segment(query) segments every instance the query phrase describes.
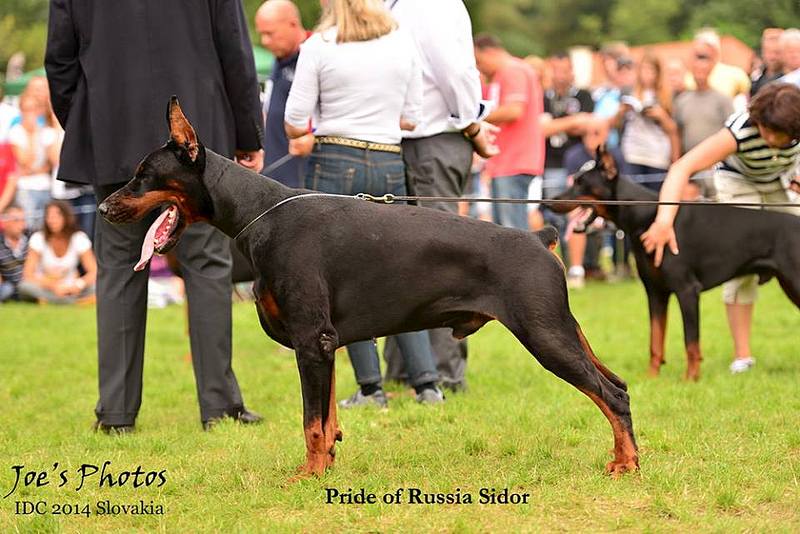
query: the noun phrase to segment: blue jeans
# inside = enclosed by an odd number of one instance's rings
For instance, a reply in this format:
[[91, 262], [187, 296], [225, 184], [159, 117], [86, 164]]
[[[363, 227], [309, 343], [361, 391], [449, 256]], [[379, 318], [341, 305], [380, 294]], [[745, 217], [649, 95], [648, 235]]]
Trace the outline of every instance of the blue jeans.
[[93, 193], [83, 193], [80, 196], [69, 201], [75, 211], [76, 218], [80, 229], [94, 242], [94, 232], [97, 202]]
[[317, 144], [309, 158], [309, 162], [305, 185], [306, 188], [328, 193], [352, 195], [361, 192], [373, 195], [382, 195], [388, 193], [399, 195], [406, 195], [405, 168], [401, 154], [378, 151], [371, 151], [343, 146], [327, 144]]
[[17, 290], [16, 286], [12, 282], [6, 281], [2, 281], [0, 284], [0, 302], [4, 302], [16, 296]]
[[[525, 174], [503, 177], [493, 177], [491, 181], [492, 197], [497, 198], [527, 199], [529, 186], [534, 176]], [[529, 230], [527, 204], [521, 203], [493, 203], [493, 216], [494, 222], [503, 226], [525, 230]]]
[[[401, 154], [368, 150], [328, 144], [317, 144], [310, 156], [305, 186], [310, 189], [328, 193], [352, 195], [361, 192], [373, 195], [393, 194], [406, 196], [405, 168]], [[401, 347], [412, 386], [438, 381], [438, 375], [427, 331], [398, 334], [396, 338]], [[373, 340], [351, 343], [347, 348], [359, 386], [382, 383], [376, 344]]]
[[45, 205], [51, 200], [50, 190], [31, 190], [18, 188], [15, 197], [15, 201], [24, 211], [27, 228], [34, 232], [39, 230], [43, 227]]

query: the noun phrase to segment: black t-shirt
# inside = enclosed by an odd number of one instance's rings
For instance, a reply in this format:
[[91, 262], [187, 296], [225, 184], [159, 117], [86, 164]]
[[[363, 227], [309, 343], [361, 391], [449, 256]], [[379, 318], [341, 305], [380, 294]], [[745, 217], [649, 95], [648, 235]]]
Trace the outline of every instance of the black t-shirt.
[[[557, 95], [553, 89], [547, 90], [544, 95], [544, 111], [554, 118], [559, 118], [581, 112], [593, 112], [594, 104], [591, 95], [588, 91], [572, 87], [563, 95]], [[581, 138], [577, 136], [569, 136], [563, 132], [550, 136], [546, 141], [546, 155], [545, 168], [564, 168], [563, 157], [567, 149], [581, 142]]]

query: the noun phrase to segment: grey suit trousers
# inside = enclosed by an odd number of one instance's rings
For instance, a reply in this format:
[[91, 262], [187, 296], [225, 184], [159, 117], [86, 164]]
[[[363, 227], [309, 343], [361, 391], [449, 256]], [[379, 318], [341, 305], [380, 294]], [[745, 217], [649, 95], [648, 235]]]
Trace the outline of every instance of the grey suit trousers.
[[[97, 325], [99, 372], [99, 400], [95, 410], [97, 419], [108, 425], [129, 425], [134, 423], [141, 404], [149, 267], [137, 273], [132, 269], [138, 260], [144, 235], [158, 213], [154, 213], [137, 223], [114, 226], [98, 216], [94, 242], [98, 265], [97, 290]], [[202, 421], [226, 415], [234, 415], [243, 408], [241, 393], [231, 366], [231, 264], [229, 238], [210, 225], [199, 223], [187, 227], [174, 250], [181, 266], [188, 301], [190, 345]], [[98, 203], [119, 188], [120, 184], [94, 188]], [[176, 324], [175, 335], [182, 335], [181, 326]]]
[[[415, 139], [404, 139], [402, 145], [409, 195], [449, 197], [458, 197], [462, 196], [468, 181], [472, 160], [473, 146], [461, 133], [456, 132]], [[453, 339], [451, 328], [429, 330], [433, 350], [442, 384], [446, 387], [457, 388], [465, 387], [465, 375], [467, 352], [466, 341]], [[403, 363], [397, 344], [388, 338], [384, 354], [387, 363], [386, 372], [386, 380], [399, 380], [404, 378]], [[458, 205], [454, 202], [421, 202], [420, 206], [458, 213]]]

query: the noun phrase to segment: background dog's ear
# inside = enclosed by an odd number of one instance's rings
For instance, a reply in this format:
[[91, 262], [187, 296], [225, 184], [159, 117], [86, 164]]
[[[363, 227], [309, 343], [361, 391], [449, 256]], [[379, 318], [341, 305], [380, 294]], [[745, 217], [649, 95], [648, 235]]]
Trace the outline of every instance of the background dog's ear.
[[173, 95], [170, 99], [168, 106], [167, 116], [170, 132], [170, 138], [185, 150], [191, 161], [195, 161], [199, 152], [199, 147], [195, 131], [184, 115], [180, 107], [177, 97]]
[[598, 146], [596, 160], [599, 167], [604, 176], [609, 180], [613, 180], [617, 178], [618, 172], [615, 160], [613, 156], [604, 143], [603, 143]]

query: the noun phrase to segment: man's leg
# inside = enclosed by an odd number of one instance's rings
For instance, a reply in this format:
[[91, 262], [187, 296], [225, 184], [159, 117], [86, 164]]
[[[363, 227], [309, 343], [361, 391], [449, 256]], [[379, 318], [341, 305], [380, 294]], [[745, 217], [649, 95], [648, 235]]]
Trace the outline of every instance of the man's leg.
[[229, 415], [237, 418], [244, 410], [241, 394], [231, 364], [231, 308], [232, 304], [231, 261], [229, 238], [206, 223], [198, 223], [190, 226], [185, 230], [177, 246], [176, 251], [185, 285], [189, 312], [189, 329], [192, 358], [200, 407], [201, 420], [205, 423]]
[[[528, 191], [533, 175], [520, 175], [501, 177], [494, 177], [492, 180], [492, 193], [494, 198], [501, 198], [524, 199], [528, 199]], [[528, 230], [528, 221], [526, 204], [498, 203], [494, 203], [496, 218], [494, 222], [506, 227]]]
[[[143, 238], [155, 216], [149, 216], [136, 223], [124, 225], [114, 225], [99, 217], [96, 224], [94, 246], [98, 266], [96, 319], [97, 325], [99, 398], [95, 411], [98, 421], [107, 426], [129, 426], [134, 424], [141, 404], [143, 357], [146, 321], [147, 285], [149, 274], [149, 267], [137, 273], [132, 269], [138, 260]], [[94, 191], [99, 203], [123, 184], [109, 186], [98, 186]]]
[[[407, 139], [403, 141], [403, 153], [410, 195], [454, 197], [462, 196], [468, 181], [471, 167], [473, 150], [472, 145], [459, 133], [448, 133], [420, 139]], [[429, 335], [442, 385], [455, 389], [462, 389], [466, 387], [465, 377], [466, 361], [466, 340], [459, 341], [453, 338], [451, 328], [429, 330]], [[388, 342], [384, 357], [387, 361], [387, 369], [397, 369], [401, 366], [396, 361], [402, 358], [395, 344]], [[432, 203], [420, 202], [420, 206], [433, 208], [458, 213], [458, 204], [454, 202], [444, 202]], [[392, 372], [388, 377], [395, 378], [399, 375]]]
[[[403, 141], [403, 153], [410, 195], [450, 197], [458, 198], [462, 196], [468, 183], [472, 159], [472, 145], [459, 133], [448, 133], [420, 139], [407, 139]], [[417, 205], [458, 213], [458, 202], [422, 202]]]
[[404, 357], [405, 367], [408, 372], [410, 385], [416, 389], [421, 386], [434, 385], [439, 379], [428, 333], [427, 331], [419, 331], [400, 334], [394, 337]]
[[373, 391], [382, 388], [382, 383], [379, 365], [379, 360], [374, 340], [369, 340], [352, 343], [346, 346], [358, 385], [367, 391]]
[[374, 339], [348, 344], [347, 349], [359, 388], [353, 395], [346, 399], [339, 401], [339, 406], [344, 409], [368, 405], [373, 405], [385, 409], [388, 405], [387, 398], [383, 390], [376, 344]]

